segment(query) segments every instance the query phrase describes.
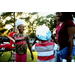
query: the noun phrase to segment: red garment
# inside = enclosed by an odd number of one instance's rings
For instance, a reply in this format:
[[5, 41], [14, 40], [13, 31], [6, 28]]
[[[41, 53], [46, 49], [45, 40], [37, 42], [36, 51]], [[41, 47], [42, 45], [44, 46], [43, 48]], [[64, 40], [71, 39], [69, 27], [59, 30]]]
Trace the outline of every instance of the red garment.
[[[14, 33], [18, 33], [16, 32], [11, 32], [9, 35], [10, 37], [14, 39], [13, 36]], [[11, 46], [13, 44], [15, 44], [11, 39], [10, 42]]]
[[50, 56], [45, 56], [41, 57], [43, 56], [38, 56], [38, 59], [41, 60], [45, 61], [50, 60], [54, 58], [54, 54]]
[[55, 46], [54, 42], [44, 41], [39, 42], [41, 43], [36, 43], [35, 46], [35, 51], [37, 51], [39, 61], [40, 60], [41, 61], [45, 61], [52, 60], [54, 57], [54, 46]]
[[59, 23], [56, 28], [57, 39], [62, 48], [63, 48], [67, 46], [68, 46], [68, 41], [69, 37], [68, 39], [67, 28], [70, 27], [75, 27], [75, 26], [72, 20], [67, 20], [69, 21], [63, 22], [61, 26], [58, 26], [61, 24]]
[[5, 45], [0, 45], [0, 49], [1, 48]]
[[4, 47], [6, 49], [12, 49], [12, 45], [10, 44], [5, 44]]

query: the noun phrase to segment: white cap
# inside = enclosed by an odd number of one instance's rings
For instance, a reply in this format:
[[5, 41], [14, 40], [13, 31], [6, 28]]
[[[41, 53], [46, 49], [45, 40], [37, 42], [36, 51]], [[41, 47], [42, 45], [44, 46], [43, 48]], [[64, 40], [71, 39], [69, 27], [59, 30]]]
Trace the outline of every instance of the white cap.
[[49, 29], [46, 25], [41, 25], [43, 26], [39, 26], [36, 31], [36, 37], [41, 40], [49, 40], [51, 37], [51, 31]]
[[25, 27], [24, 21], [20, 19], [18, 19], [15, 24], [16, 25], [16, 29], [19, 25], [23, 24]]

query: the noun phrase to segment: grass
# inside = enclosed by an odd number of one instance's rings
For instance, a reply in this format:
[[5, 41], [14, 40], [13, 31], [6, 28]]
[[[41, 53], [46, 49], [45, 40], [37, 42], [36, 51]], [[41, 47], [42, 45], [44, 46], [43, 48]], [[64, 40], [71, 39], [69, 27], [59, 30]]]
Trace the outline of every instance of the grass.
[[[8, 62], [8, 60], [10, 57], [11, 53], [8, 51], [6, 52], [5, 52], [1, 55], [0, 60], [2, 62]], [[27, 62], [37, 62], [37, 52], [33, 52], [34, 59], [35, 60], [31, 61], [31, 54], [28, 48], [27, 51]], [[11, 59], [12, 59], [12, 58], [11, 57]], [[11, 62], [11, 61], [10, 60], [10, 62]]]
[[37, 52], [33, 52], [34, 59], [35, 60], [31, 61], [31, 54], [29, 50], [27, 50], [27, 62], [37, 62]]
[[11, 53], [8, 51], [6, 53], [5, 51], [2, 55], [1, 54], [0, 61], [5, 62], [7, 62], [10, 57]]
[[[33, 52], [34, 59], [35, 60], [31, 61], [31, 54], [27, 46], [27, 62], [37, 62], [37, 52]], [[11, 53], [8, 51], [6, 52], [5, 52], [1, 55], [0, 60], [2, 62], [8, 62], [8, 60], [10, 57]], [[72, 58], [75, 59], [75, 56]], [[11, 59], [12, 59], [12, 58], [11, 57]], [[11, 61], [10, 60], [10, 62], [11, 62]]]

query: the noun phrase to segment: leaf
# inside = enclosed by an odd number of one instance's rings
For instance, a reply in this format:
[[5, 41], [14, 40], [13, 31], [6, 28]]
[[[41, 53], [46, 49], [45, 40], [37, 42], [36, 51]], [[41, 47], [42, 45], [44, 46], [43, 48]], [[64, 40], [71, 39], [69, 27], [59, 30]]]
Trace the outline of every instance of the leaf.
[[26, 17], [25, 20], [25, 21], [29, 21], [30, 19], [30, 17]]
[[35, 12], [31, 13], [31, 15], [34, 15], [38, 13], [39, 12]]
[[0, 15], [4, 17], [5, 16], [6, 17], [12, 15], [10, 14], [14, 12], [4, 12]]
[[2, 33], [3, 33], [8, 29], [3, 29], [1, 30], [0, 31]]
[[8, 20], [4, 23], [7, 24], [14, 23], [14, 20]]
[[54, 15], [52, 14], [50, 14], [45, 17], [47, 18], [49, 18]]

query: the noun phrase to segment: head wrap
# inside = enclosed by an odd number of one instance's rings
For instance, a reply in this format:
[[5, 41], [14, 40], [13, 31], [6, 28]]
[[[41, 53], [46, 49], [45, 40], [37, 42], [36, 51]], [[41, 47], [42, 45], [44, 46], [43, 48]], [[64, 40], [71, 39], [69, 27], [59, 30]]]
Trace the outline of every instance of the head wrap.
[[16, 29], [19, 25], [23, 24], [25, 27], [24, 21], [20, 19], [18, 19], [15, 24], [16, 25]]
[[36, 31], [36, 36], [38, 39], [46, 41], [47, 40], [51, 39], [51, 32], [47, 26], [45, 25], [41, 25], [43, 26], [39, 26]]

